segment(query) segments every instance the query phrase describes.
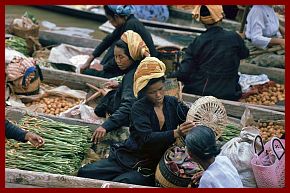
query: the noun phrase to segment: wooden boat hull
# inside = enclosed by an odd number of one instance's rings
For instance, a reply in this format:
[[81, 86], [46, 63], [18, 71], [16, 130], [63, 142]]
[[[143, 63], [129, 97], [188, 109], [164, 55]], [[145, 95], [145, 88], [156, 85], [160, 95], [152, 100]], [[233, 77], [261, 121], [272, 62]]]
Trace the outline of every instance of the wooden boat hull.
[[[33, 7], [44, 9], [61, 13], [76, 17], [82, 17], [82, 18], [100, 22], [105, 22], [108, 20], [107, 19], [104, 13], [96, 13], [77, 9], [68, 7], [69, 6], [60, 6], [56, 5], [52, 6], [43, 6], [38, 5]], [[205, 30], [205, 28], [196, 27], [188, 26], [183, 26], [176, 24], [161, 22], [144, 20], [140, 19], [140, 20], [145, 26], [159, 28], [174, 30], [186, 32], [203, 33]]]
[[135, 185], [116, 182], [84, 178], [73, 176], [54, 174], [43, 172], [37, 172], [24, 170], [5, 168], [5, 188], [9, 187], [14, 188], [16, 187], [21, 188], [41, 188], [39, 187], [46, 188], [100, 188], [104, 187], [117, 188], [154, 188], [152, 187]]

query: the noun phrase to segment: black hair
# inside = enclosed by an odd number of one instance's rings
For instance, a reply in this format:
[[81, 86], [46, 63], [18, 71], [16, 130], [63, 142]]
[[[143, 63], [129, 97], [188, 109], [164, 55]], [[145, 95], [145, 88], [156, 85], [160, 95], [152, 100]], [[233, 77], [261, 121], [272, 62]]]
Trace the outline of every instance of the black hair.
[[109, 7], [108, 5], [104, 5], [104, 7], [103, 7], [106, 15], [109, 16], [113, 17], [114, 19], [115, 14]]
[[131, 56], [129, 51], [128, 44], [121, 39], [120, 39], [116, 42], [115, 46], [124, 50], [125, 53], [129, 58], [130, 59], [134, 61]]
[[205, 5], [202, 5], [200, 11], [200, 16], [210, 16], [210, 11], [208, 9]]
[[144, 97], [147, 90], [150, 86], [160, 81], [162, 81], [164, 84], [165, 80], [165, 78], [163, 75], [162, 77], [150, 79], [146, 86], [138, 92], [138, 98], [142, 98]]
[[216, 156], [220, 153], [220, 148], [217, 146], [216, 141], [216, 137], [214, 132], [211, 128], [201, 125], [199, 125], [195, 127], [191, 129], [191, 130], [186, 136], [185, 142], [188, 150], [191, 154], [196, 156], [200, 159], [202, 160], [206, 160]]

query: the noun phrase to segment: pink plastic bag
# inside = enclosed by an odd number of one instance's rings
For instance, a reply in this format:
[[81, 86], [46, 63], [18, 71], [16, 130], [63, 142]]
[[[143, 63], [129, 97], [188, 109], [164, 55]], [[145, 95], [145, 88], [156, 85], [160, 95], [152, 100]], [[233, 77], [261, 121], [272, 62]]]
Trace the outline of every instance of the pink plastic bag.
[[[261, 136], [255, 136], [254, 146], [255, 154], [251, 161], [251, 163], [254, 174], [257, 184], [258, 188], [281, 188], [285, 187], [285, 140], [280, 139], [274, 136], [270, 141], [263, 145]], [[257, 149], [258, 141], [262, 148], [258, 153]], [[274, 160], [273, 158], [274, 155]]]

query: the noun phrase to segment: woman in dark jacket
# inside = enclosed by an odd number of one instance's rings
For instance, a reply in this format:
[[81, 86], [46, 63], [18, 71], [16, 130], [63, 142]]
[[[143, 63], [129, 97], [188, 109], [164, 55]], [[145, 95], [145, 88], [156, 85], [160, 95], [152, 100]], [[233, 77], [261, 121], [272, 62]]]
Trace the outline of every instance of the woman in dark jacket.
[[191, 94], [196, 94], [202, 96], [206, 96], [210, 95], [222, 99], [233, 100], [237, 100], [242, 96], [241, 88], [238, 82], [239, 80], [238, 70], [240, 65], [240, 60], [249, 57], [249, 50], [245, 45], [243, 39], [235, 32], [224, 30], [220, 25], [223, 17], [222, 6], [214, 5], [208, 5], [206, 6], [197, 6], [194, 11], [194, 16], [197, 16], [207, 29], [205, 33], [194, 39], [192, 43], [188, 47], [185, 52], [185, 55], [178, 71], [171, 74], [167, 77], [175, 77], [184, 84], [183, 92]]
[[139, 98], [132, 107], [131, 117], [130, 136], [124, 143], [111, 146], [109, 158], [95, 162], [84, 167], [79, 170], [78, 176], [126, 183], [143, 185], [154, 186], [154, 177], [155, 169], [160, 159], [168, 147], [179, 137], [184, 135], [193, 127], [193, 123], [189, 122], [185, 122], [186, 115], [188, 111], [188, 107], [179, 101], [176, 97], [164, 96], [164, 81], [165, 65], [159, 59], [152, 57], [146, 57], [140, 64], [135, 73], [134, 78], [134, 95]]
[[[115, 28], [112, 34], [107, 35], [99, 45], [95, 49], [93, 53], [92, 53], [87, 61], [81, 69], [81, 72], [85, 74], [107, 78], [115, 77], [120, 75], [124, 72], [117, 67], [116, 63], [113, 58], [114, 58], [114, 45], [120, 38], [123, 33], [129, 30], [132, 30], [140, 35], [149, 49], [151, 56], [156, 56], [157, 53], [155, 49], [153, 41], [151, 35], [141, 22], [136, 18], [134, 16], [134, 7], [131, 5], [105, 5], [104, 7], [105, 13], [109, 21]], [[94, 58], [99, 57], [104, 51], [108, 49], [109, 48], [102, 61], [98, 65], [98, 70], [93, 69], [89, 69], [89, 67]]]
[[[116, 62], [119, 69], [123, 71], [124, 75], [121, 83], [115, 91], [111, 91], [105, 96], [97, 107], [96, 106], [95, 113], [99, 116], [103, 116], [106, 114], [111, 114], [104, 123], [96, 129], [93, 135], [93, 139], [94, 143], [98, 142], [105, 137], [106, 133], [118, 129], [122, 126], [129, 126], [129, 116], [131, 112], [131, 108], [136, 99], [133, 93], [133, 80], [134, 74], [140, 62], [145, 56], [149, 56], [149, 50], [145, 43], [137, 32], [130, 30], [125, 32], [117, 42], [115, 46], [114, 53], [114, 58]], [[103, 107], [106, 100], [110, 100], [109, 104], [104, 108]]]

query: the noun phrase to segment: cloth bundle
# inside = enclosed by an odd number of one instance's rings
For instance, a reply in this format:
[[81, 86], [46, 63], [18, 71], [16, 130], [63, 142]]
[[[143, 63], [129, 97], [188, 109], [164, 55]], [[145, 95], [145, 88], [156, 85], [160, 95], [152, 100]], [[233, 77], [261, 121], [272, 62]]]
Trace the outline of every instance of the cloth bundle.
[[210, 15], [208, 16], [201, 16], [200, 13], [202, 5], [196, 5], [193, 11], [192, 10], [193, 18], [196, 19], [198, 21], [200, 21], [205, 24], [209, 24], [207, 25], [213, 24], [219, 21], [224, 18], [224, 14], [223, 9], [221, 5], [205, 5], [208, 9], [210, 13]]
[[147, 46], [139, 34], [131, 30], [128, 30], [122, 34], [121, 38], [128, 46], [130, 55], [133, 59], [134, 61], [143, 59], [145, 55], [146, 56], [149, 56], [150, 54], [149, 48]]

